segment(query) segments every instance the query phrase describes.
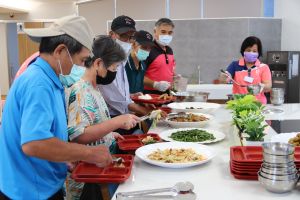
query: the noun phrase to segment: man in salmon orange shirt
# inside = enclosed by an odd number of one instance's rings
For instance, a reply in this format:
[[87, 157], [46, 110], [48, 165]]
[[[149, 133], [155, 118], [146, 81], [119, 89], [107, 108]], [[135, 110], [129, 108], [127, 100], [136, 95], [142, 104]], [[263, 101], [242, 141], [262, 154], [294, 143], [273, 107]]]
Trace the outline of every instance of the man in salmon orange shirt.
[[171, 20], [167, 18], [161, 18], [155, 23], [154, 34], [154, 46], [150, 52], [150, 54], [146, 61], [147, 67], [145, 74], [144, 81], [144, 93], [157, 94], [161, 94], [167, 92], [170, 88], [172, 83], [175, 70], [175, 61], [172, 49], [169, 45], [172, 40], [173, 31], [175, 26]]

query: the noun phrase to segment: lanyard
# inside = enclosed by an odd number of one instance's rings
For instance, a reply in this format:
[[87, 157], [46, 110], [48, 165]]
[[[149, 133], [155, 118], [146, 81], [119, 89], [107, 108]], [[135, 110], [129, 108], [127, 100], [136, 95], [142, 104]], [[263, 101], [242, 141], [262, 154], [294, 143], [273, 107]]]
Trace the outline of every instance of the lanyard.
[[248, 75], [248, 77], [251, 77], [251, 73], [252, 69], [253, 69], [257, 66], [252, 66], [252, 67], [247, 69]]

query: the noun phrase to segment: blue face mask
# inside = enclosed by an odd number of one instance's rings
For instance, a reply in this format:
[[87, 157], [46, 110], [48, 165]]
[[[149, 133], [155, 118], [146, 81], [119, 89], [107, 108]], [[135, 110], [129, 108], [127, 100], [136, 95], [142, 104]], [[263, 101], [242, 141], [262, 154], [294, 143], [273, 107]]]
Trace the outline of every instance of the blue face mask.
[[84, 74], [86, 69], [85, 67], [82, 67], [75, 64], [73, 64], [72, 69], [69, 75], [63, 75], [62, 72], [59, 76], [59, 78], [64, 87], [69, 87], [79, 80]]
[[61, 73], [59, 75], [59, 79], [63, 86], [68, 87], [69, 87], [79, 80], [84, 74], [86, 69], [87, 68], [79, 66], [75, 64], [74, 64], [69, 52], [67, 48], [67, 50], [68, 54], [72, 64], [73, 64], [70, 74], [66, 75], [63, 74], [60, 60], [58, 60], [58, 64], [60, 68]]
[[137, 58], [139, 61], [143, 61], [146, 60], [149, 55], [150, 52], [142, 49], [140, 47], [138, 51], [136, 54]]

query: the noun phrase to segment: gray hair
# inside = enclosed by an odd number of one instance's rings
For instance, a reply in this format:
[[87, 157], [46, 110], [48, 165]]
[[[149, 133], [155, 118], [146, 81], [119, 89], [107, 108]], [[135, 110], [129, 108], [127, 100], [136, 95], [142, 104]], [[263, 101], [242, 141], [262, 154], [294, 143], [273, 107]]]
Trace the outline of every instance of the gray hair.
[[155, 23], [155, 27], [158, 27], [162, 25], [169, 25], [173, 27], [174, 29], [175, 26], [172, 20], [168, 18], [161, 18]]
[[126, 57], [125, 53], [121, 46], [114, 41], [111, 37], [104, 35], [99, 35], [101, 36], [97, 36], [94, 40], [92, 51], [95, 57], [89, 58], [85, 61], [85, 65], [88, 69], [89, 68], [97, 58], [101, 58], [103, 61], [105, 67], [107, 68], [111, 66], [111, 65], [115, 63], [122, 62]]

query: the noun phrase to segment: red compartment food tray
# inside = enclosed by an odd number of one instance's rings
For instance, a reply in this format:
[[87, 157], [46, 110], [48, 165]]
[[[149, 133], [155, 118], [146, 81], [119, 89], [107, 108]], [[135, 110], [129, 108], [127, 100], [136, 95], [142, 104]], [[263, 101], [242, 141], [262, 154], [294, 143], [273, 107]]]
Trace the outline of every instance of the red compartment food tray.
[[237, 172], [244, 173], [242, 172], [249, 173], [247, 172], [254, 173], [252, 172], [256, 173], [258, 172], [261, 166], [260, 165], [252, 168], [253, 167], [248, 168], [250, 167], [243, 167], [236, 165], [231, 162], [230, 165], [232, 170]]
[[171, 113], [172, 109], [168, 107], [158, 107], [155, 109], [159, 109], [167, 113], [167, 114]]
[[258, 175], [251, 175], [242, 173], [238, 173], [232, 169], [230, 168], [231, 173], [236, 179], [251, 180], [258, 180]]
[[[237, 163], [244, 164], [249, 163], [247, 164], [259, 165], [262, 163], [263, 159], [263, 151], [261, 146], [247, 146], [241, 147], [243, 146], [234, 146], [236, 147], [231, 147], [230, 152], [230, 160], [235, 162]], [[300, 163], [300, 148], [296, 146], [294, 156], [295, 154], [295, 163], [298, 164]]]
[[139, 103], [146, 103], [158, 105], [164, 104], [172, 102], [176, 100], [176, 97], [174, 96], [171, 97], [173, 98], [169, 98], [165, 100], [163, 99], [159, 99], [159, 95], [160, 96], [162, 95], [154, 94], [148, 94], [153, 98], [151, 99], [139, 99], [138, 96], [133, 96], [132, 99], [134, 102]]
[[121, 183], [128, 179], [130, 176], [133, 164], [134, 157], [133, 155], [117, 154], [112, 155], [115, 157], [120, 157], [124, 159], [123, 163], [125, 167], [118, 167], [114, 166], [114, 162], [108, 166], [104, 168], [100, 168], [95, 165], [96, 164], [91, 164], [83, 162], [80, 162], [73, 171], [71, 176], [76, 182], [93, 183]]
[[148, 133], [150, 134], [144, 134], [128, 135], [124, 135], [122, 136], [126, 139], [122, 140], [118, 140], [117, 143], [119, 147], [120, 150], [127, 151], [134, 151], [138, 148], [145, 145], [142, 143], [142, 139], [147, 138], [145, 137], [149, 136], [153, 137], [156, 141], [161, 141], [161, 139], [158, 135], [153, 133]]

